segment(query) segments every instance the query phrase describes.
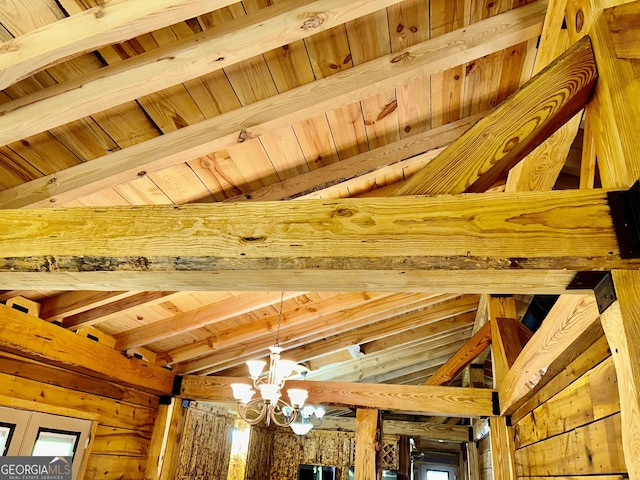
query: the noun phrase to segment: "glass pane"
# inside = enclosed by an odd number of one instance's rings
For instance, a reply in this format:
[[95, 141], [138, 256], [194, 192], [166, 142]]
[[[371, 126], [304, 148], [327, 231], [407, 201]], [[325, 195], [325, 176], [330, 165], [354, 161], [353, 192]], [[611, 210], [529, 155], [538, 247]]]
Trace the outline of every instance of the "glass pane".
[[70, 432], [40, 428], [31, 456], [73, 456], [80, 434], [79, 432]]
[[7, 452], [15, 426], [15, 425], [3, 423], [0, 423], [0, 455], [5, 456]]
[[449, 480], [449, 475], [447, 471], [432, 470], [428, 470], [427, 473], [427, 479], [425, 480]]

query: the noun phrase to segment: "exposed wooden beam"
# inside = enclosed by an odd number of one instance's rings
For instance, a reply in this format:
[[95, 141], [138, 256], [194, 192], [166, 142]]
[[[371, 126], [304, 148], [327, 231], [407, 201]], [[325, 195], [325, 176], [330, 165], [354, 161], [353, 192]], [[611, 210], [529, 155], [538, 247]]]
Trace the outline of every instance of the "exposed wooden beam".
[[280, 182], [257, 189], [246, 195], [241, 194], [225, 201], [230, 202], [247, 200], [260, 201], [282, 200], [296, 198], [311, 198], [325, 192], [333, 186], [347, 182], [351, 179], [360, 179], [364, 176], [369, 174], [373, 175], [380, 174], [379, 170], [387, 166], [408, 163], [417, 156], [424, 153], [426, 157], [433, 158], [440, 152], [441, 148], [451, 143], [487, 113], [475, 115], [417, 134], [346, 159], [284, 180]]
[[425, 385], [445, 385], [451, 381], [468, 365], [491, 344], [491, 324], [487, 322], [478, 332], [472, 336], [466, 344], [425, 383]]
[[[357, 0], [346, 3], [339, 0], [289, 0], [226, 22], [220, 26], [172, 43], [82, 77], [14, 101], [0, 107], [4, 115], [0, 116], [0, 144], [6, 144], [93, 114], [229, 66], [289, 43], [297, 41], [398, 2], [400, 0]], [[53, 114], [42, 115], [45, 111]]]
[[640, 59], [640, 1], [636, 0], [628, 3], [611, 7], [604, 10], [604, 14], [606, 19], [613, 42], [614, 49], [617, 57], [621, 59]]
[[509, 371], [500, 387], [500, 401], [502, 413], [511, 414], [525, 401], [530, 392], [543, 386], [554, 376], [553, 364], [576, 341], [598, 321], [599, 315], [594, 295], [576, 296], [563, 295], [557, 301], [540, 327], [533, 336]]
[[491, 113], [478, 122], [423, 169], [412, 177], [394, 194], [399, 195], [417, 195], [447, 193], [479, 192], [488, 190], [495, 182], [506, 175], [511, 168], [585, 106], [597, 77], [595, 61], [589, 39], [585, 38], [576, 44], [517, 91]]
[[0, 288], [82, 289], [153, 290], [160, 287], [175, 290], [291, 290], [303, 288], [312, 290], [405, 291], [521, 292], [532, 283], [532, 289], [558, 289], [554, 282], [571, 277], [571, 272], [587, 269], [637, 268], [639, 261], [620, 257], [605, 190], [569, 191], [506, 193], [426, 197], [407, 197], [328, 200], [302, 200], [294, 202], [247, 202], [231, 204], [58, 209], [48, 210], [5, 210], [0, 218]]
[[[458, 416], [493, 416], [492, 389], [481, 389], [450, 387], [371, 384], [360, 383], [301, 381], [289, 380], [286, 385], [290, 388], [304, 388], [309, 392], [308, 402], [329, 405], [342, 405], [354, 407], [374, 408], [383, 404], [386, 409], [435, 415]], [[228, 401], [233, 400], [230, 384], [238, 382], [247, 383], [248, 379], [244, 377], [194, 376], [189, 375], [183, 377], [180, 396], [201, 401]]]
[[148, 291], [139, 293], [99, 306], [93, 306], [91, 309], [65, 317], [62, 321], [63, 327], [70, 329], [76, 329], [94, 325], [110, 319], [116, 315], [123, 315], [128, 310], [143, 305], [147, 307], [151, 306], [160, 302], [170, 300], [177, 293], [175, 292], [157, 291]]
[[[181, 373], [192, 373], [198, 371], [201, 375], [235, 366], [257, 356], [266, 354], [267, 348], [275, 342], [274, 327], [277, 323], [277, 317], [258, 322], [254, 321], [245, 322], [241, 325], [232, 325], [220, 330], [212, 343], [209, 354], [175, 365], [174, 368]], [[351, 321], [359, 324], [371, 314], [371, 308], [376, 305], [366, 306], [370, 303], [375, 304], [377, 299], [384, 299], [388, 294], [354, 292], [341, 294], [333, 302], [302, 308], [282, 319], [279, 342], [283, 348], [296, 347], [320, 335], [327, 335], [350, 327], [341, 325], [348, 310], [352, 308], [366, 310]]]
[[117, 351], [145, 345], [183, 333], [258, 309], [277, 304], [282, 298], [287, 300], [303, 294], [303, 292], [288, 292], [283, 296], [281, 292], [274, 292], [269, 291], [263, 292], [245, 293], [192, 310], [185, 311], [168, 318], [135, 328], [115, 335]]
[[[292, 314], [288, 314], [283, 318], [285, 328], [294, 324], [299, 324], [315, 322], [316, 332], [320, 330], [339, 334], [351, 328], [355, 328], [362, 323], [374, 322], [394, 313], [397, 310], [402, 312], [416, 308], [426, 300], [425, 295], [421, 294], [397, 294], [392, 296], [381, 294], [377, 298], [372, 294], [359, 294], [340, 294], [330, 301], [304, 307]], [[259, 325], [252, 321], [251, 325], [231, 327], [229, 331], [225, 329], [213, 330], [215, 335], [193, 343], [164, 352], [159, 355], [159, 360], [165, 364], [172, 364], [209, 354], [214, 346], [225, 346], [220, 344], [220, 339], [229, 335], [237, 341], [225, 342], [227, 346], [239, 342], [243, 342], [256, 336], [263, 337], [268, 332], [272, 333], [273, 329], [269, 322]], [[310, 357], [298, 357], [295, 352], [295, 348], [289, 348], [286, 355], [298, 362]], [[263, 340], [255, 346], [263, 352], [273, 339]], [[349, 316], [343, 309], [350, 306], [357, 307], [357, 315]], [[320, 316], [324, 317], [322, 323], [318, 324], [317, 320]], [[249, 358], [239, 358], [240, 363]], [[288, 339], [293, 339], [292, 335], [287, 335]], [[335, 321], [326, 321], [333, 317]]]
[[52, 66], [82, 53], [90, 51], [104, 45], [121, 42], [154, 30], [175, 24], [232, 4], [234, 0], [116, 0], [96, 6], [28, 33], [4, 42], [1, 47], [3, 53], [0, 57], [0, 91], [20, 80], [30, 76], [45, 68]]
[[[425, 422], [421, 422], [390, 420], [384, 419], [384, 435], [399, 435], [414, 436], [432, 440], [440, 440], [456, 442], [464, 442], [469, 440], [469, 431], [470, 427], [458, 426], [451, 426]], [[356, 424], [355, 418], [337, 417], [331, 417], [325, 416], [320, 426], [314, 428], [325, 430], [355, 431]]]
[[522, 348], [519, 336], [519, 323], [516, 319], [516, 309], [513, 297], [498, 297], [492, 296], [490, 300], [489, 311], [492, 336], [492, 363], [493, 383], [494, 389], [498, 387], [515, 361]]
[[3, 350], [75, 371], [121, 383], [130, 386], [153, 393], [167, 395], [171, 394], [174, 374], [167, 370], [134, 358], [127, 358], [111, 348], [75, 334], [60, 327], [0, 304], [0, 316], [2, 320], [0, 330], [0, 345]]
[[640, 311], [638, 301], [640, 297], [640, 275], [633, 271], [613, 271], [612, 273], [617, 297], [617, 301], [602, 314], [601, 318], [604, 331], [610, 346], [616, 370], [618, 387], [620, 395], [620, 407], [622, 423], [622, 442], [626, 464], [629, 474], [629, 478], [635, 480], [640, 479], [640, 459], [637, 454], [640, 448]]
[[47, 299], [43, 302], [40, 314], [40, 318], [49, 321], [53, 321], [60, 320], [67, 316], [73, 315], [94, 308], [134, 295], [137, 292], [117, 292], [107, 291], [103, 292], [97, 291], [74, 291], [64, 293]]
[[358, 408], [356, 412], [356, 436], [354, 477], [360, 480], [376, 480], [379, 478], [378, 473], [381, 469], [380, 461], [378, 457], [380, 449], [380, 444], [382, 437], [382, 433], [381, 416], [379, 410], [368, 408]]
[[591, 39], [599, 73], [598, 82], [586, 112], [586, 120], [590, 125], [594, 140], [602, 185], [607, 188], [627, 188], [640, 178], [640, 164], [637, 146], [637, 126], [640, 122], [640, 102], [629, 100], [640, 97], [640, 77], [637, 64], [632, 60], [620, 59], [616, 57], [614, 44], [604, 12], [605, 8], [628, 3], [624, 0], [571, 0], [566, 4], [567, 31], [574, 42], [587, 34]]
[[[505, 191], [539, 191], [552, 189], [564, 165], [580, 124], [581, 114], [578, 114], [573, 118], [551, 135], [511, 170], [508, 175]], [[532, 73], [536, 74], [569, 48], [570, 44], [568, 33], [562, 25], [564, 20], [564, 10], [568, 0], [550, 0], [545, 18]]]
[[514, 449], [513, 434], [510, 427], [507, 426], [507, 421], [506, 417], [494, 417], [489, 420], [490, 433], [492, 478], [494, 480], [516, 480], [514, 460]]
[[[414, 78], [438, 72], [506, 48], [539, 35], [546, 3], [541, 0], [424, 42], [393, 54], [363, 64], [269, 98], [99, 158], [0, 192], [0, 208], [48, 207], [64, 203], [95, 191], [138, 178], [142, 175], [197, 158], [236, 144], [247, 136], [256, 137], [270, 131], [378, 93], [383, 88], [390, 88]], [[0, 118], [15, 130], [17, 123], [33, 125], [34, 120], [49, 116], [41, 115], [42, 108], [37, 108], [35, 113], [27, 115], [22, 123], [8, 114]], [[27, 134], [22, 124], [16, 137], [21, 138]], [[83, 87], [82, 102], [90, 105], [96, 102], [86, 102], [87, 94]], [[66, 101], [60, 107], [49, 110], [59, 112], [66, 110]], [[38, 131], [53, 127], [47, 123], [34, 129]], [[56, 117], [57, 123], [71, 120]], [[338, 2], [349, 9], [351, 3]], [[255, 36], [251, 36], [251, 43], [262, 43], [254, 41]], [[163, 65], [158, 65], [164, 76]]]

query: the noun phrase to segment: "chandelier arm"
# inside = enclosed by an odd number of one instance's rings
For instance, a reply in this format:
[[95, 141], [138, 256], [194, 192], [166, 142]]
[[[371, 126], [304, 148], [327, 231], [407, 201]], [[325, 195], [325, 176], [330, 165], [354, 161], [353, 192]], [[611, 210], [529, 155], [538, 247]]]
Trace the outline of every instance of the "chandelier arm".
[[[270, 409], [270, 404], [263, 403], [261, 399], [254, 399], [246, 404], [239, 403], [238, 408], [238, 412], [242, 419], [251, 425], [255, 425], [261, 422], [266, 418], [267, 414]], [[254, 412], [258, 411], [259, 415], [254, 418], [249, 417], [246, 413], [251, 411]]]

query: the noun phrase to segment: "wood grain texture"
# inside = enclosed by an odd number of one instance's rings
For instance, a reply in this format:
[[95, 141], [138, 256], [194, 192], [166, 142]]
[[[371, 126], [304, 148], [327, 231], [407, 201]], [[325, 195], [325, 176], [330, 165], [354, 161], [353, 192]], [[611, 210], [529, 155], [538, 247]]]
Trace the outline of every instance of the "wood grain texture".
[[378, 452], [382, 445], [376, 445], [376, 441], [381, 441], [382, 425], [378, 425], [382, 414], [376, 409], [368, 409], [358, 408], [356, 412], [356, 426], [355, 467], [354, 476], [359, 479], [366, 480], [376, 480], [378, 477], [377, 473], [379, 469], [378, 462]]
[[455, 379], [457, 375], [491, 344], [492, 336], [491, 324], [487, 323], [478, 332], [473, 335], [460, 351], [459, 351], [432, 376], [424, 385], [445, 385]]
[[602, 325], [610, 345], [618, 379], [622, 425], [622, 441], [629, 477], [635, 479], [640, 478], [640, 460], [636, 454], [640, 445], [640, 313], [637, 300], [640, 293], [640, 276], [637, 272], [629, 271], [612, 271], [618, 301], [601, 315]]
[[470, 129], [435, 159], [421, 172], [413, 177], [394, 194], [399, 195], [477, 192], [486, 190], [520, 160], [575, 114], [583, 108], [589, 97], [597, 76], [593, 54], [589, 40], [585, 38], [546, 68], [499, 106]]
[[566, 349], [586, 331], [598, 318], [598, 312], [594, 296], [566, 296], [561, 296], [549, 313], [546, 320], [530, 340], [505, 378], [500, 388], [500, 400], [502, 413], [511, 413], [523, 403], [530, 391], [543, 385], [548, 379], [543, 380], [552, 365]]
[[489, 423], [490, 433], [489, 435], [491, 447], [492, 465], [493, 474], [492, 476], [493, 480], [516, 480], [514, 461], [514, 446], [512, 429], [508, 426], [506, 417], [495, 417], [490, 419]]
[[4, 320], [3, 327], [0, 331], [0, 341], [4, 349], [72, 370], [108, 379], [119, 381], [126, 385], [133, 386], [154, 393], [169, 394], [172, 388], [173, 376], [171, 372], [135, 359], [128, 359], [111, 348], [92, 341], [56, 326], [4, 306], [0, 304], [0, 314]]
[[636, 1], [604, 9], [604, 13], [613, 42], [615, 53], [618, 58], [635, 59], [640, 59], [640, 2]]
[[[0, 192], [0, 204], [3, 208], [57, 205], [95, 191], [143, 176], [147, 173], [210, 154], [214, 151], [238, 144], [238, 138], [242, 140], [259, 136], [266, 131], [283, 127], [376, 93], [381, 87], [394, 85], [457, 65], [461, 58], [470, 60], [537, 36], [540, 31], [544, 7], [540, 1], [472, 25], [463, 32], [453, 32], [422, 43], [397, 54], [392, 54], [325, 78], [323, 82], [304, 85], [246, 107], [229, 112], [132, 147], [77, 166], [70, 170], [61, 171], [41, 179]], [[458, 46], [455, 50], [450, 47], [453, 42]], [[110, 171], [109, 176], [105, 177], [105, 171]]]
[[[308, 402], [313, 403], [321, 403], [327, 405], [345, 405], [357, 407], [374, 408], [383, 403], [387, 409], [451, 416], [492, 416], [492, 394], [493, 390], [451, 387], [394, 385], [339, 382], [324, 382], [288, 380], [287, 385], [291, 388], [305, 388], [309, 393]], [[205, 401], [229, 401], [233, 399], [230, 384], [238, 381], [246, 383], [246, 378], [211, 376], [198, 376], [188, 375], [183, 377], [181, 397]]]

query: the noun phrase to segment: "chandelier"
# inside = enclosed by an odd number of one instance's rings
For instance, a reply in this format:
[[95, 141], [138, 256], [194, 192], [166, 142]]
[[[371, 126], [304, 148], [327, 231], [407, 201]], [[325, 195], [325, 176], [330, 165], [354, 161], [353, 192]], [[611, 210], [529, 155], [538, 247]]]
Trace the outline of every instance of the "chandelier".
[[[282, 427], [290, 426], [297, 435], [304, 435], [314, 426], [319, 425], [325, 412], [324, 408], [305, 405], [308, 394], [307, 390], [292, 388], [287, 390], [289, 403], [282, 399], [282, 390], [286, 381], [298, 367], [295, 361], [282, 359], [280, 355], [283, 350], [278, 344], [283, 298], [281, 298], [276, 340], [275, 344], [269, 348], [269, 369], [263, 373], [267, 362], [260, 360], [251, 360], [246, 362], [253, 385], [242, 383], [231, 384], [233, 395], [238, 403], [238, 412], [241, 418], [252, 426], [264, 421], [267, 426], [272, 423]], [[260, 397], [252, 398], [257, 389], [260, 393]]]

